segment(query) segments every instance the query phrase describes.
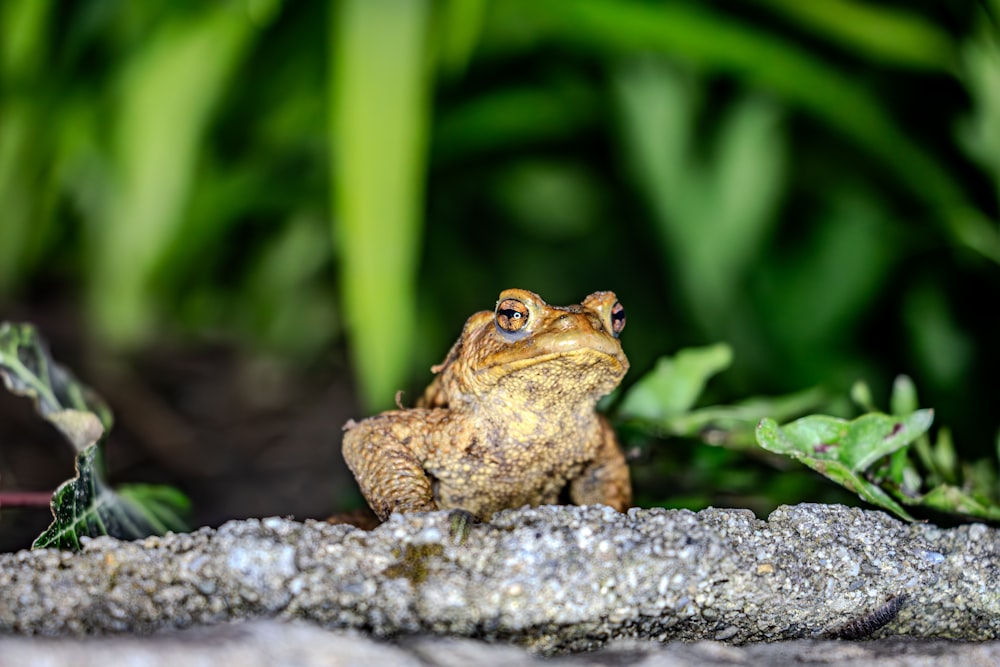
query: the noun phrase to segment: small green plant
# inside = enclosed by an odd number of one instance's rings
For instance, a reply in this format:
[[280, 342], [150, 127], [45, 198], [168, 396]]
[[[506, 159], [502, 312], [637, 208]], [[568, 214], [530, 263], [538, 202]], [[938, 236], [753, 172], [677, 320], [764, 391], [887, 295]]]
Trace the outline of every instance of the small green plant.
[[962, 517], [1000, 521], [1000, 497], [996, 464], [986, 460], [969, 463], [957, 460], [949, 429], [939, 428], [932, 445], [930, 433], [934, 411], [919, 408], [915, 386], [906, 375], [896, 378], [890, 402], [890, 414], [877, 410], [867, 386], [857, 382], [851, 396], [864, 413], [852, 419], [824, 414], [803, 415], [830, 402], [819, 388], [777, 398], [754, 398], [734, 405], [693, 408], [710, 377], [729, 366], [733, 355], [726, 345], [681, 350], [676, 356], [661, 358], [655, 368], [637, 382], [622, 399], [617, 414], [629, 427], [660, 436], [698, 437], [707, 443], [741, 450], [755, 444], [768, 451], [801, 462], [869, 502], [910, 521], [915, 520], [904, 506], [928, 508]]
[[820, 415], [809, 416], [780, 427], [772, 419], [761, 420], [756, 433], [759, 444], [766, 449], [797, 459], [873, 503], [909, 520], [914, 520], [900, 505], [919, 506], [963, 517], [1000, 521], [1000, 497], [996, 467], [991, 461], [961, 462], [956, 455], [949, 429], [940, 427], [932, 444], [929, 431], [933, 418], [931, 409], [919, 409], [916, 389], [910, 377], [900, 375], [895, 381], [890, 401], [891, 414], [879, 413], [872, 400], [869, 388], [859, 381], [852, 390], [852, 397], [867, 413], [851, 421]]
[[914, 520], [890, 495], [871, 474], [873, 468], [895, 452], [902, 451], [916, 439], [927, 432], [933, 420], [933, 413], [929, 410], [919, 410], [902, 418], [879, 413], [867, 413], [853, 420], [823, 415], [810, 415], [780, 427], [774, 419], [764, 418], [756, 429], [757, 440], [763, 448], [799, 461], [858, 495], [867, 502], [889, 510], [907, 520]]
[[0, 323], [0, 377], [11, 392], [31, 398], [39, 414], [57, 428], [76, 451], [76, 476], [60, 485], [52, 496], [51, 509], [55, 520], [33, 543], [34, 548], [52, 548], [80, 549], [80, 537], [106, 535], [126, 539], [132, 539], [186, 529], [185, 516], [190, 508], [189, 499], [172, 487], [139, 484], [124, 485], [115, 490], [105, 482], [102, 455], [102, 446], [112, 426], [112, 412], [100, 397], [52, 359], [45, 343], [31, 324]]
[[754, 428], [761, 419], [768, 417], [786, 420], [818, 408], [828, 402], [826, 392], [817, 387], [779, 397], [753, 397], [728, 405], [717, 405], [694, 408], [710, 377], [729, 367], [733, 360], [732, 349], [724, 343], [681, 350], [674, 357], [662, 356], [651, 371], [637, 381], [622, 398], [615, 415], [627, 425], [659, 437], [697, 437], [712, 445], [724, 445], [732, 449], [743, 449], [754, 446]]

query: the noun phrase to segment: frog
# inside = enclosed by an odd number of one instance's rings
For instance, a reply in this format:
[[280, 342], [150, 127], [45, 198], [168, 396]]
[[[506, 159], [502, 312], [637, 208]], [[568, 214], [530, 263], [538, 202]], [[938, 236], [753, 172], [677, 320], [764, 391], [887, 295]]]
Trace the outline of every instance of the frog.
[[624, 308], [612, 291], [595, 291], [577, 305], [553, 306], [531, 291], [517, 288], [502, 290], [492, 311], [484, 310], [471, 315], [443, 361], [431, 368], [433, 379], [412, 408], [398, 407], [344, 426], [342, 453], [368, 504], [382, 522], [394, 513], [448, 510], [463, 512], [482, 522], [501, 510], [556, 504], [564, 498], [577, 505], [604, 504], [622, 513], [631, 505], [632, 491], [628, 464], [608, 418], [597, 411], [597, 402], [618, 386], [630, 367], [619, 338], [626, 321]]

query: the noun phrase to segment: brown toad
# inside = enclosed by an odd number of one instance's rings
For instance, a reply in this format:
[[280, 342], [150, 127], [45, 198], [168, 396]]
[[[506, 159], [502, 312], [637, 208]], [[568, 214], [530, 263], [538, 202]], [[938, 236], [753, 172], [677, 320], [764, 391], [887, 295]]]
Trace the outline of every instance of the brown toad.
[[558, 502], [565, 487], [572, 502], [579, 504], [603, 503], [623, 512], [631, 503], [629, 470], [610, 424], [594, 410], [598, 400], [618, 385], [630, 366], [617, 337], [625, 325], [625, 311], [612, 292], [595, 292], [578, 305], [565, 307], [549, 306], [534, 292], [510, 288], [501, 293], [494, 312], [481, 311], [468, 318], [461, 335], [442, 363], [432, 368], [436, 376], [414, 408], [393, 410], [345, 426], [343, 454], [370, 506], [383, 521], [393, 512], [459, 509], [485, 520], [501, 509]]

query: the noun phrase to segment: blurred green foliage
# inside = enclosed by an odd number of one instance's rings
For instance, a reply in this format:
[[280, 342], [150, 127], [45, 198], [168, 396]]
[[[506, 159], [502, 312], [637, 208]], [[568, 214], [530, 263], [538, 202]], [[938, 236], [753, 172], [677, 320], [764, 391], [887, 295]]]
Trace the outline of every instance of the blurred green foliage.
[[684, 346], [723, 342], [731, 345], [733, 368], [707, 388], [711, 403], [825, 386], [836, 396], [861, 377], [881, 393], [901, 371], [913, 376], [941, 423], [950, 424], [959, 448], [990, 452], [995, 441], [1000, 367], [1000, 49], [998, 1], [865, 3], [858, 0], [567, 1], [491, 0], [190, 1], [4, 0], [0, 16], [0, 300], [30, 299], [53, 286], [80, 297], [94, 338], [128, 349], [161, 337], [224, 335], [266, 352], [308, 363], [344, 341], [368, 408], [387, 407], [396, 389], [420, 387], [472, 311], [491, 307], [498, 291], [515, 285], [536, 290], [552, 303], [572, 303], [595, 289], [614, 289], [629, 309], [625, 343], [637, 378], [662, 355]]

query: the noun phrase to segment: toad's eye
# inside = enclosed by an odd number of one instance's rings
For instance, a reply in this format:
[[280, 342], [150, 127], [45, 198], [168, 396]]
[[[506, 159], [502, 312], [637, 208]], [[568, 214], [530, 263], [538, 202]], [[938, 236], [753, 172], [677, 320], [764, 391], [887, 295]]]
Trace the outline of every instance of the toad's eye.
[[516, 333], [522, 331], [528, 323], [529, 315], [529, 310], [525, 304], [515, 299], [505, 299], [497, 305], [495, 313], [495, 319], [496, 325], [501, 331], [509, 333]]
[[613, 335], [617, 337], [624, 328], [626, 323], [626, 316], [624, 307], [622, 306], [620, 302], [616, 302], [611, 310], [611, 326]]

